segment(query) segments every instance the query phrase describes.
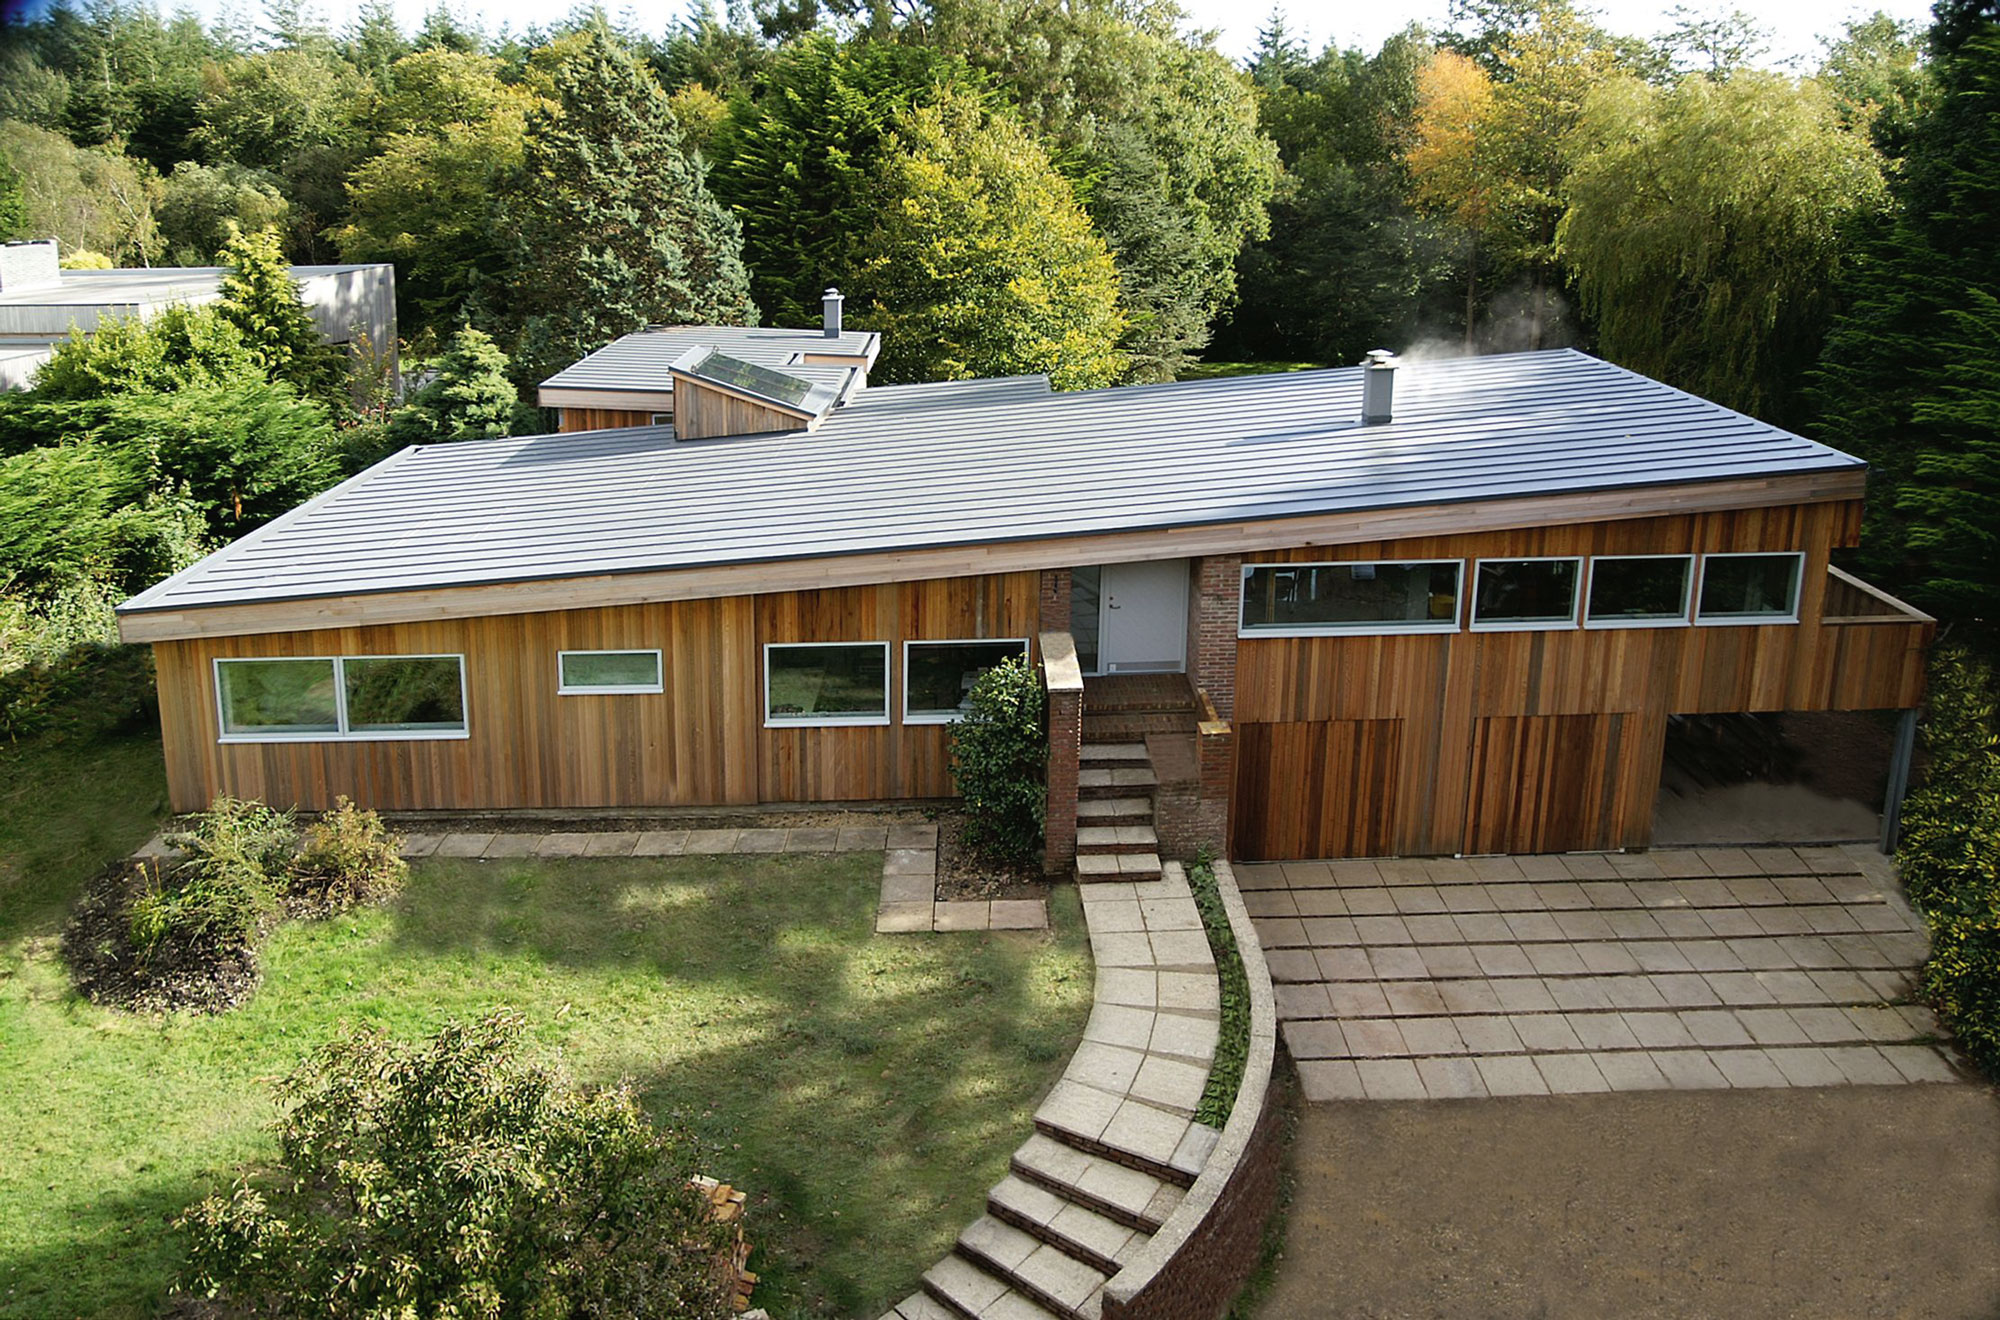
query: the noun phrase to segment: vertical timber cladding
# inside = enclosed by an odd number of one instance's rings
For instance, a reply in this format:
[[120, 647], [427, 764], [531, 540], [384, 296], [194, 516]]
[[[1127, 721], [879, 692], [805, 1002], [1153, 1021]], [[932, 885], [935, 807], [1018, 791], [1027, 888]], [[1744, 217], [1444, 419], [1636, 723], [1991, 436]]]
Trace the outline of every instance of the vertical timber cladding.
[[[1248, 859], [1629, 847], [1649, 839], [1667, 716], [1680, 712], [1888, 707], [1920, 690], [1920, 628], [1842, 629], [1819, 625], [1829, 551], [1858, 537], [1859, 502], [1842, 502], [1296, 549], [1244, 557], [1249, 563], [1463, 558], [1468, 565], [1460, 623], [1466, 621], [1472, 560], [1477, 558], [1798, 550], [1805, 552], [1799, 625], [1586, 630], [1242, 639], [1238, 642], [1236, 851]], [[1844, 672], [1848, 662], [1875, 666], [1867, 675]], [[1394, 738], [1370, 726], [1385, 722], [1396, 727]]]
[[[343, 793], [370, 807], [401, 810], [709, 805], [947, 795], [951, 791], [945, 727], [901, 725], [903, 640], [1034, 636], [1037, 576], [1018, 573], [840, 589], [155, 643], [170, 798], [175, 811], [199, 809], [220, 792], [317, 810]], [[464, 654], [469, 737], [437, 740], [219, 743], [212, 663], [214, 658], [353, 655]], [[891, 723], [884, 728], [763, 729], [763, 642], [883, 640], [891, 643]], [[663, 693], [557, 696], [558, 650], [661, 649]]]
[[593, 430], [641, 427], [652, 425], [655, 414], [652, 410], [639, 411], [592, 408], [564, 407], [560, 409], [559, 429], [563, 434]]

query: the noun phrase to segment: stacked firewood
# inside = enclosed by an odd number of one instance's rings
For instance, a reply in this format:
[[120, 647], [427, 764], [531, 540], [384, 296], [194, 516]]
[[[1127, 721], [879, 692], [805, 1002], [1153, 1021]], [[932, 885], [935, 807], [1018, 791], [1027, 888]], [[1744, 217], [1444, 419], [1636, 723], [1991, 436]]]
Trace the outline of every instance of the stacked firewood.
[[734, 1226], [734, 1237], [726, 1259], [718, 1258], [718, 1272], [727, 1271], [732, 1281], [732, 1303], [734, 1311], [741, 1314], [747, 1311], [758, 1276], [746, 1268], [751, 1248], [744, 1231], [743, 1222], [747, 1194], [712, 1178], [697, 1176], [693, 1181], [694, 1186], [701, 1191], [709, 1203], [711, 1217], [717, 1222]]

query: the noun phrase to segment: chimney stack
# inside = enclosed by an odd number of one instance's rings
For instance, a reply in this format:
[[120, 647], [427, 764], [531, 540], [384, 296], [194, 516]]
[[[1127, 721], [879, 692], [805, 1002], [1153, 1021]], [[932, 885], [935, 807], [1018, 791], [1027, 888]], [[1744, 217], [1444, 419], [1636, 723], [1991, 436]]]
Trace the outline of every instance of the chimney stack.
[[833, 339], [838, 338], [842, 332], [842, 305], [844, 300], [837, 288], [830, 287], [825, 290], [822, 301], [823, 311], [823, 333], [826, 338]]
[[1395, 355], [1385, 348], [1369, 351], [1362, 363], [1362, 423], [1368, 425], [1385, 424], [1393, 421], [1393, 391], [1396, 368]]
[[0, 292], [55, 287], [62, 283], [56, 239], [10, 241], [0, 245]]

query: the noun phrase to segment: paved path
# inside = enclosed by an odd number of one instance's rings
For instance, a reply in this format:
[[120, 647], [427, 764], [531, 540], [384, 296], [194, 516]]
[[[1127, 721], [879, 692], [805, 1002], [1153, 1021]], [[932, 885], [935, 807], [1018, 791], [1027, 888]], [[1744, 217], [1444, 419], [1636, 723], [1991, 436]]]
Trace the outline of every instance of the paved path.
[[1283, 1036], [1309, 1099], [1421, 1099], [1624, 1090], [1781, 1087], [1954, 1080], [1956, 1074], [1930, 1011], [1907, 1001], [1928, 944], [1883, 858], [1863, 846], [1815, 848], [1711, 849], [1649, 853], [1237, 865], [1237, 873], [1272, 969]]
[[922, 1289], [892, 1308], [885, 1320], [1096, 1320], [1105, 1284], [1142, 1250], [1168, 1220], [1207, 1163], [1221, 1133], [1194, 1119], [1218, 1045], [1220, 1000], [1214, 959], [1182, 866], [1168, 862], [1156, 881], [1087, 883], [1080, 888], [1097, 971], [1092, 1015], [1062, 1077], [1034, 1113], [1034, 1133], [1013, 1155], [1009, 1175], [989, 1191], [987, 1212], [961, 1232], [953, 1251], [924, 1274]]
[[2000, 1095], [1991, 1087], [1960, 1084], [1514, 1098], [1455, 1104], [1359, 1102], [1305, 1106], [1291, 1150], [1296, 1180], [1278, 1276], [1257, 1313], [1263, 1320], [1628, 1320], [1854, 1318], [1991, 1320], [2000, 1315]]

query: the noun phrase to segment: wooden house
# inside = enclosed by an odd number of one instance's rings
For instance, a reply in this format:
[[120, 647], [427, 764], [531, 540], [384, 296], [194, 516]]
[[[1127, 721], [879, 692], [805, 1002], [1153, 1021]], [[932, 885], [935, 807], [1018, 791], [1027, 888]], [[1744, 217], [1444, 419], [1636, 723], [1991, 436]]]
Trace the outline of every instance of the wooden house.
[[1669, 717], [1704, 712], [1914, 708], [1933, 622], [1829, 563], [1859, 536], [1866, 469], [1859, 460], [1572, 350], [1141, 386], [1058, 394], [1040, 376], [873, 388], [855, 363], [752, 362], [688, 329], [665, 372], [679, 423], [417, 447], [394, 456], [123, 605], [124, 637], [154, 645], [173, 806], [194, 809], [222, 791], [313, 809], [343, 793], [385, 809], [579, 809], [934, 799], [951, 793], [947, 736], [973, 677], [1002, 656], [1026, 652], [1040, 663], [1051, 700], [1049, 863], [1089, 871], [1206, 846], [1250, 858], [1608, 849], [1648, 844]]

